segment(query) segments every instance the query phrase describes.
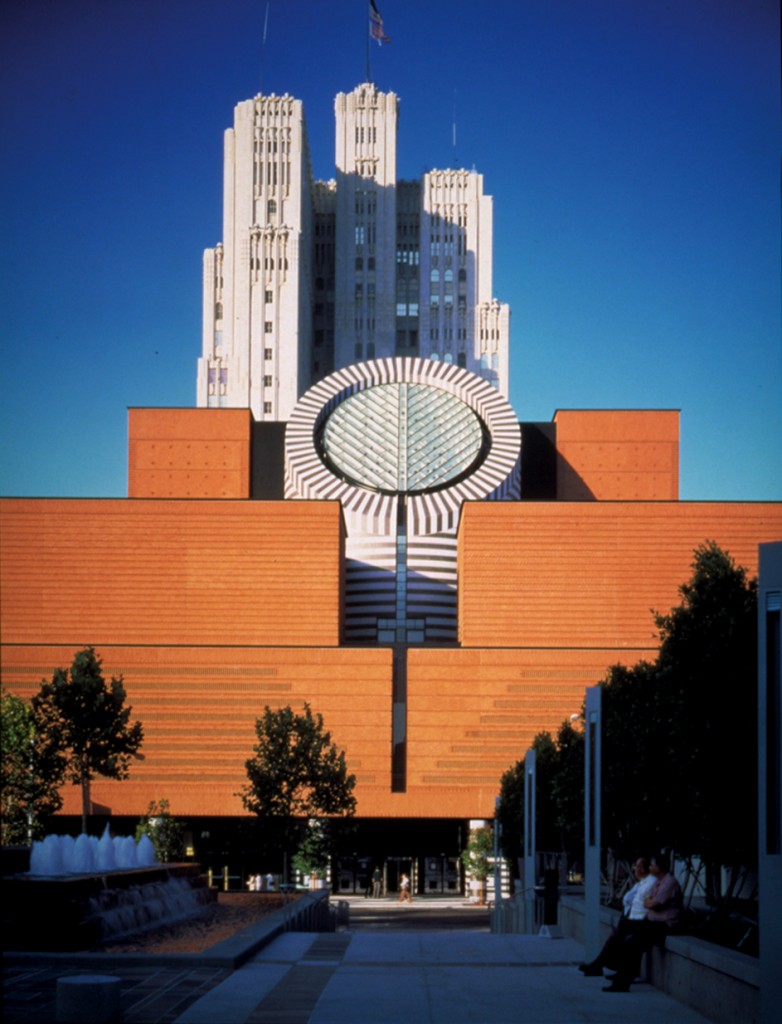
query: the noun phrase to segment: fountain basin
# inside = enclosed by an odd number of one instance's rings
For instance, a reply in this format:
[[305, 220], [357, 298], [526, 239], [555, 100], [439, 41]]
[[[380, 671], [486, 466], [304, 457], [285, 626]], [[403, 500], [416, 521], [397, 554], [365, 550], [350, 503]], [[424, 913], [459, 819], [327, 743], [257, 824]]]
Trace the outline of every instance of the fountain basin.
[[216, 892], [210, 889], [199, 865], [187, 862], [68, 876], [33, 876], [19, 873], [2, 879], [3, 950], [65, 951], [86, 950], [117, 937], [130, 935], [167, 922], [197, 915], [204, 907], [216, 899]]

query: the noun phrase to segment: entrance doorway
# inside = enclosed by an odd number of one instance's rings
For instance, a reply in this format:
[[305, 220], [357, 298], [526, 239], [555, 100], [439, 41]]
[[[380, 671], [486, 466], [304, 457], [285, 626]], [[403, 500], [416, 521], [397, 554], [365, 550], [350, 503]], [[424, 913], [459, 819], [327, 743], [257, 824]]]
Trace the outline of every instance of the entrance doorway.
[[418, 891], [418, 867], [416, 857], [393, 856], [386, 860], [384, 871], [384, 888], [387, 893], [399, 893], [401, 875], [405, 874], [411, 879], [411, 893], [415, 895]]

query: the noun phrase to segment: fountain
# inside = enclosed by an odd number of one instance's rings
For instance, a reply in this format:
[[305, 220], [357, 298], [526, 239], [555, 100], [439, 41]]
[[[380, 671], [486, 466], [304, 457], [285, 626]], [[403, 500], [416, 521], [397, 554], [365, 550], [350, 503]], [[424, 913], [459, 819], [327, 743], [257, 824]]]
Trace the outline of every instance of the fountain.
[[29, 876], [38, 877], [57, 877], [65, 875], [88, 874], [156, 865], [157, 860], [151, 840], [145, 833], [137, 843], [132, 836], [111, 836], [108, 824], [100, 839], [82, 833], [75, 839], [69, 835], [48, 835], [41, 841], [34, 841], [31, 848]]
[[108, 825], [101, 837], [89, 836], [48, 835], [41, 841], [34, 842], [30, 854], [29, 871], [3, 878], [3, 949], [59, 951], [85, 949], [147, 929], [199, 914], [217, 895], [209, 889], [197, 863], [158, 864], [150, 838], [144, 834], [138, 842], [131, 836], [111, 836]]

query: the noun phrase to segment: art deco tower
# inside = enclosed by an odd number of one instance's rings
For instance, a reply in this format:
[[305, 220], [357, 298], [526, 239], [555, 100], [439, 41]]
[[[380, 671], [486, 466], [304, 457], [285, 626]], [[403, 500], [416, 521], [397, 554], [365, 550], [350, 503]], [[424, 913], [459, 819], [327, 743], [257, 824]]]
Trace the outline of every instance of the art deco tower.
[[336, 181], [313, 183], [301, 101], [286, 96], [258, 96], [235, 107], [234, 127], [225, 136], [223, 242], [204, 254], [203, 350], [198, 369], [197, 405], [251, 408], [256, 420], [288, 421], [297, 400], [309, 386], [333, 372], [361, 361], [399, 356], [420, 356], [470, 370], [508, 396], [509, 309], [492, 295], [493, 205], [479, 173], [460, 170], [432, 170], [419, 181], [397, 181], [397, 97], [368, 82], [336, 97]]
[[204, 253], [203, 353], [198, 366], [197, 405], [251, 408], [255, 420], [287, 420], [298, 397], [310, 382], [312, 329], [311, 269], [313, 208], [311, 171], [302, 104], [288, 95], [280, 97], [272, 95], [242, 102], [235, 107], [233, 128], [226, 130], [224, 148], [223, 243]]

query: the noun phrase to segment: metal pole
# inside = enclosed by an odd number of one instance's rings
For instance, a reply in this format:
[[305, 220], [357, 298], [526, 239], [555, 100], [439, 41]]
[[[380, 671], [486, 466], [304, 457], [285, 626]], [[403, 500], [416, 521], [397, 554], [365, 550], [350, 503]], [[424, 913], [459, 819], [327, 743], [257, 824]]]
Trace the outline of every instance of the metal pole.
[[586, 688], [585, 784], [585, 881], [584, 892], [585, 904], [584, 937], [585, 954], [587, 961], [594, 959], [600, 951], [600, 864], [601, 842], [601, 705], [602, 691], [599, 686]]
[[531, 934], [535, 932], [536, 868], [536, 757], [534, 749], [529, 749], [524, 757], [525, 771], [524, 862], [524, 877], [522, 881], [524, 896], [525, 920], [524, 933]]
[[782, 902], [782, 624], [782, 542], [759, 545], [758, 624], [758, 737], [759, 875], [759, 911], [760, 1023], [769, 1024], [777, 1019], [782, 998], [782, 975], [779, 970], [779, 951], [782, 946], [782, 923], [778, 910]]
[[495, 799], [494, 836], [494, 845], [493, 849], [494, 857], [494, 901], [495, 911], [499, 910], [501, 899], [501, 882], [500, 859], [500, 850], [499, 843], [500, 833], [499, 814], [500, 798], [498, 795]]

